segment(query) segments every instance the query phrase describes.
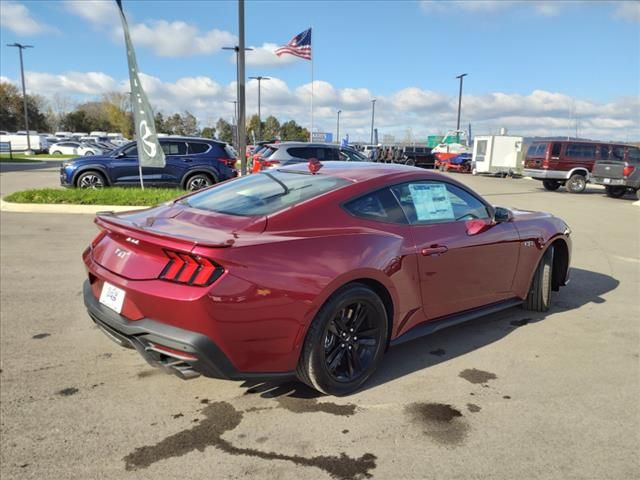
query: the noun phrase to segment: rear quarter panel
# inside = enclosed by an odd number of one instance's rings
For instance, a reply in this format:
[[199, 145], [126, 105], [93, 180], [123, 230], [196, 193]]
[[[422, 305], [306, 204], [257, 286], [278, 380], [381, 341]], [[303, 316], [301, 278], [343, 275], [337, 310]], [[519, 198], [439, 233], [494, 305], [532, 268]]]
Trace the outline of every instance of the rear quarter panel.
[[562, 239], [567, 244], [569, 255], [571, 251], [571, 242], [569, 236], [565, 233], [568, 228], [566, 224], [562, 219], [546, 214], [514, 210], [514, 223], [520, 236], [521, 242], [520, 254], [516, 276], [514, 280], [513, 290], [519, 298], [526, 298], [536, 269], [545, 251], [555, 240]]

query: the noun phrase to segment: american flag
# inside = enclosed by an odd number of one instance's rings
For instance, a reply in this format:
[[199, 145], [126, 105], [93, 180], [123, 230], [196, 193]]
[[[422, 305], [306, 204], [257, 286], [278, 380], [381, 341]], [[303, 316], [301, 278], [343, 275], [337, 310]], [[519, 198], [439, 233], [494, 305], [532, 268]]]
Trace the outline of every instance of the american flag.
[[311, 60], [311, 37], [312, 29], [310, 28], [293, 37], [287, 44], [276, 49], [275, 53], [279, 56], [286, 54], [290, 54], [304, 59]]

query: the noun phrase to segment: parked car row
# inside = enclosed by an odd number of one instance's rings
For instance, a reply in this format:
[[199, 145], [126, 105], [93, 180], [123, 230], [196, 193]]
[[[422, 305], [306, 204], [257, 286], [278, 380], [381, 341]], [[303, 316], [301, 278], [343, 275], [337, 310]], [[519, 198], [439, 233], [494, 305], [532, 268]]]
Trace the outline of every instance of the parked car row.
[[588, 182], [604, 185], [609, 196], [614, 197], [621, 197], [628, 191], [637, 192], [640, 188], [640, 148], [631, 145], [581, 141], [546, 141], [534, 143], [529, 147], [525, 161], [524, 174], [542, 182], [545, 190], [554, 191], [563, 186], [571, 193], [580, 193], [585, 190]]

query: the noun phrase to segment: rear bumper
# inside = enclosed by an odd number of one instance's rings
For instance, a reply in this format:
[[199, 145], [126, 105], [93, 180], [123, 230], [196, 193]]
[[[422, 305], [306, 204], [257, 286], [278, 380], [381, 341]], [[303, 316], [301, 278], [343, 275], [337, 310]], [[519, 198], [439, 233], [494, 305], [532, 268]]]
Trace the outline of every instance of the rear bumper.
[[629, 188], [638, 188], [637, 182], [634, 182], [628, 179], [618, 178], [599, 177], [591, 177], [591, 181], [595, 184], [607, 186], [621, 186]]
[[200, 374], [210, 377], [234, 380], [255, 379], [286, 379], [295, 377], [293, 372], [273, 373], [239, 372], [227, 357], [213, 341], [205, 335], [176, 327], [148, 318], [130, 321], [100, 303], [93, 293], [90, 283], [86, 280], [83, 285], [84, 302], [90, 317], [106, 336], [123, 347], [136, 349], [150, 365], [162, 368], [184, 378]]

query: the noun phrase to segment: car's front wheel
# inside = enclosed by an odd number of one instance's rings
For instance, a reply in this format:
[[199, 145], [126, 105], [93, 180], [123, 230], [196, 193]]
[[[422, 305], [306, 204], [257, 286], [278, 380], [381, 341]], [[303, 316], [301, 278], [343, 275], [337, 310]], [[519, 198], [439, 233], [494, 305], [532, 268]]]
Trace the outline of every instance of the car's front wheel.
[[83, 189], [99, 189], [105, 187], [106, 183], [104, 176], [99, 172], [89, 171], [81, 174], [78, 178], [76, 182], [76, 187]]
[[551, 245], [545, 252], [542, 257], [535, 272], [528, 295], [524, 304], [524, 308], [528, 310], [540, 312], [545, 312], [549, 310], [551, 293], [552, 275], [554, 248]]
[[376, 369], [382, 359], [386, 345], [388, 326], [387, 314], [384, 304], [377, 294], [365, 285], [354, 283], [338, 291], [319, 311], [308, 330], [297, 369], [297, 376], [303, 382], [323, 393], [337, 396], [350, 394], [363, 385]]
[[627, 188], [623, 186], [609, 186], [605, 187], [606, 191], [606, 195], [613, 198], [620, 198], [624, 196], [626, 192]]
[[213, 185], [214, 182], [210, 176], [206, 174], [195, 174], [188, 178], [185, 186], [187, 191], [196, 191], [207, 187]]

